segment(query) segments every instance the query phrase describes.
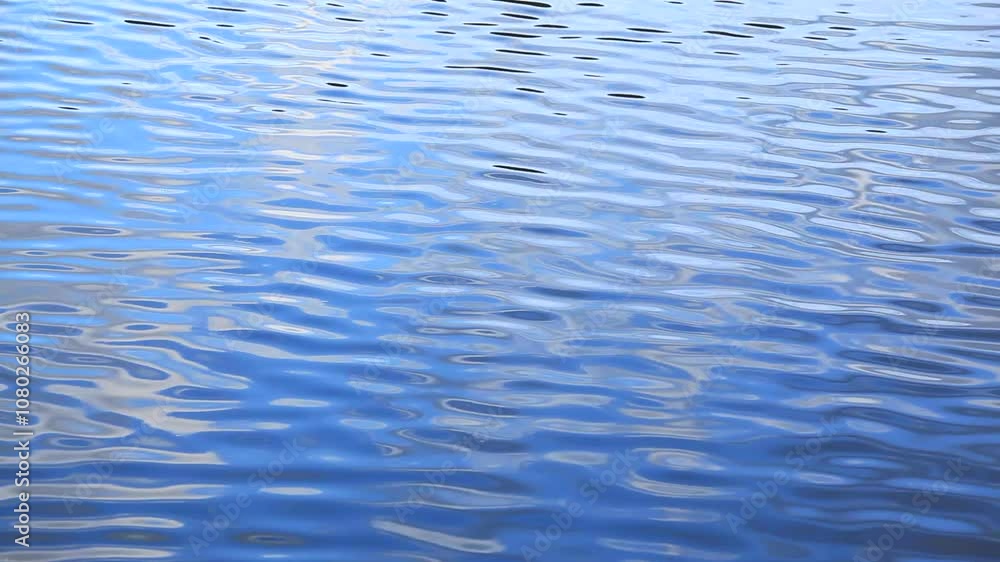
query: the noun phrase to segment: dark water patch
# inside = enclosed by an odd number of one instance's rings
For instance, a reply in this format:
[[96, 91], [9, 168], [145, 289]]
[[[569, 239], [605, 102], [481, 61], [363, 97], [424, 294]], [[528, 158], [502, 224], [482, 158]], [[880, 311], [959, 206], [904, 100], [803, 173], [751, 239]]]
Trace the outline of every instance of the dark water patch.
[[173, 28], [177, 26], [171, 24], [156, 22], [140, 20], [135, 20], [127, 19], [123, 21], [130, 24], [146, 26], [166, 28]]

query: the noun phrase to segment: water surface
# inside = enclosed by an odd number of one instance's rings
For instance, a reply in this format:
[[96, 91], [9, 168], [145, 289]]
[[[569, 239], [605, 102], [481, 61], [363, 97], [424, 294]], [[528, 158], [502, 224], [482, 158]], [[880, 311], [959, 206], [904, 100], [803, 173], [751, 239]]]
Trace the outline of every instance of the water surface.
[[[999, 4], [986, 2], [888, 1], [634, 1], [122, 2], [0, 1], [0, 311], [33, 313], [33, 548], [3, 547], [14, 560], [343, 561], [846, 561], [988, 561], [998, 553], [998, 368], [1000, 360]], [[6, 376], [1, 400], [13, 410], [13, 387]]]

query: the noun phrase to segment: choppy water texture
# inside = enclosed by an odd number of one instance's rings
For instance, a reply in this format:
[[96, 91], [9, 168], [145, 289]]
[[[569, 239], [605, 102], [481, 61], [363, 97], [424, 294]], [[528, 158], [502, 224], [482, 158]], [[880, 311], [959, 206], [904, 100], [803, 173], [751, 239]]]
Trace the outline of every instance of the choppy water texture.
[[[1000, 553], [998, 366], [1000, 362], [999, 4], [986, 2], [886, 1], [641, 1], [121, 2], [0, 1], [0, 192], [2, 304], [11, 354], [13, 311], [34, 314], [32, 549], [13, 548], [10, 525], [2, 547], [14, 560], [79, 561], [602, 561], [987, 561]], [[13, 423], [13, 355], [3, 356], [3, 424]], [[12, 452], [5, 448], [4, 498], [14, 494]]]

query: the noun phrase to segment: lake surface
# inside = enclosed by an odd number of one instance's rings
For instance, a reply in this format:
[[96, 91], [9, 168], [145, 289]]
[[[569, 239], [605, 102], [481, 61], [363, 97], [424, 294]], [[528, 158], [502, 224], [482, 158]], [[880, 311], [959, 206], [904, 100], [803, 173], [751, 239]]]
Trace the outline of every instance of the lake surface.
[[[1000, 3], [928, 1], [632, 1], [124, 2], [0, 1], [0, 311], [5, 316], [1, 423], [14, 427], [14, 313], [32, 314], [32, 547], [22, 549], [5, 523], [2, 552], [14, 560], [117, 562], [124, 560], [350, 562], [523, 561], [996, 561], [1000, 515], [1000, 117]], [[4, 448], [3, 498], [13, 498], [14, 454]]]

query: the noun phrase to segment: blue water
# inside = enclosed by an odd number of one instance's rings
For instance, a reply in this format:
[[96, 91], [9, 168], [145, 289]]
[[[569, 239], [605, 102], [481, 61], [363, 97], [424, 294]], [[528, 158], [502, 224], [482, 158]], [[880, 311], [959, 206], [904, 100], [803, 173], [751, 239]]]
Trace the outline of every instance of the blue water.
[[614, 1], [141, 2], [0, 0], [0, 351], [2, 422], [8, 434], [14, 427], [14, 314], [31, 314], [31, 548], [14, 545], [14, 455], [3, 445], [3, 554], [16, 561], [291, 561], [295, 562], [654, 561], [991, 561], [1000, 554], [1000, 158], [1000, 3], [922, 0]]

